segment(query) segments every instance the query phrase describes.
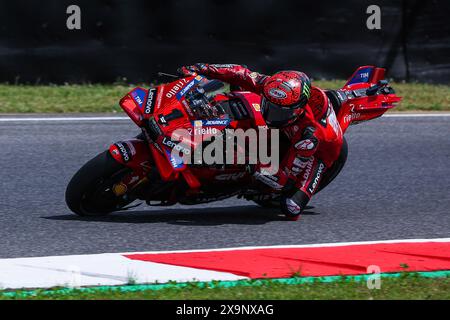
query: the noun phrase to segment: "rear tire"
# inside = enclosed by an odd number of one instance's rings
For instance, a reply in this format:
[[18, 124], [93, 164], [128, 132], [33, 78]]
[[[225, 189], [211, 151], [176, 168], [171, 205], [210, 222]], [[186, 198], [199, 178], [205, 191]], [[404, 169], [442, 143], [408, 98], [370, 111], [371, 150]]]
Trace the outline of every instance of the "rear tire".
[[76, 214], [82, 216], [101, 216], [120, 209], [133, 201], [115, 196], [111, 189], [113, 185], [119, 181], [124, 175], [129, 173], [130, 169], [119, 163], [110, 155], [109, 150], [101, 153], [86, 163], [72, 178], [67, 187], [65, 197], [67, 206]]

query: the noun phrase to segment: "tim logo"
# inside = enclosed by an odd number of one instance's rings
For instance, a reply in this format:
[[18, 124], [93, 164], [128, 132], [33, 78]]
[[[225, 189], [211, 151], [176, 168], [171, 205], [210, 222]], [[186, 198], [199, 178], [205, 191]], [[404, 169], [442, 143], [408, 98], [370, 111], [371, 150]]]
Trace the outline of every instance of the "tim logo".
[[369, 73], [367, 72], [362, 73], [360, 75], [361, 79], [367, 79], [369, 77]]

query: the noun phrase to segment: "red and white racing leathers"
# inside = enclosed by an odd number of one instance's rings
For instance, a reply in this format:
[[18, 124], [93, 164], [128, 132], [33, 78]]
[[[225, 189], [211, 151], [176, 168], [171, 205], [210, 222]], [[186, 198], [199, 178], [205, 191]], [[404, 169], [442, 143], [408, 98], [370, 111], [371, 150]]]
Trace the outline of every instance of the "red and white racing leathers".
[[[280, 129], [291, 141], [289, 150], [282, 160], [279, 171], [273, 176], [263, 178], [260, 180], [269, 179], [288, 189], [287, 209], [294, 214], [301, 212], [306, 204], [317, 189], [325, 171], [329, 168], [338, 157], [343, 143], [343, 135], [335, 114], [324, 91], [314, 86], [311, 89], [311, 96], [303, 114], [299, 116], [295, 122]], [[259, 73], [251, 71], [243, 66], [231, 64], [195, 64], [197, 73], [216, 79], [258, 94], [262, 94], [264, 83], [269, 77]]]

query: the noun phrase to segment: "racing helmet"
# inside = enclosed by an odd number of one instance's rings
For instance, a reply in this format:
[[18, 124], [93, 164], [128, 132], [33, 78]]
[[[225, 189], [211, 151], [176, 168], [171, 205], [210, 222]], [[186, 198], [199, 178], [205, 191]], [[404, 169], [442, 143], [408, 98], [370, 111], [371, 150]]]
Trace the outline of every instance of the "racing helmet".
[[270, 127], [280, 128], [290, 124], [296, 120], [298, 116], [302, 114], [310, 96], [311, 88], [310, 80], [306, 74], [296, 71], [282, 71], [275, 74], [266, 80], [263, 86], [263, 91], [261, 103], [261, 112], [266, 124]]

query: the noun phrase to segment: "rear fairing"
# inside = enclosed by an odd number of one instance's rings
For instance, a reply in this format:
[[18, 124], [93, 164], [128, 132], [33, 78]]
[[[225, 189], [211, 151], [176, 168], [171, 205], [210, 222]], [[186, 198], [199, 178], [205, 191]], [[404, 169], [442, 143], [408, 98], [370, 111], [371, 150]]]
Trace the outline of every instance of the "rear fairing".
[[349, 126], [380, 117], [387, 111], [395, 107], [400, 102], [401, 98], [396, 95], [394, 90], [386, 84], [384, 84], [385, 69], [372, 66], [362, 66], [356, 70], [354, 74], [349, 79], [343, 88], [336, 91], [341, 105], [337, 114], [337, 119], [344, 133]]

